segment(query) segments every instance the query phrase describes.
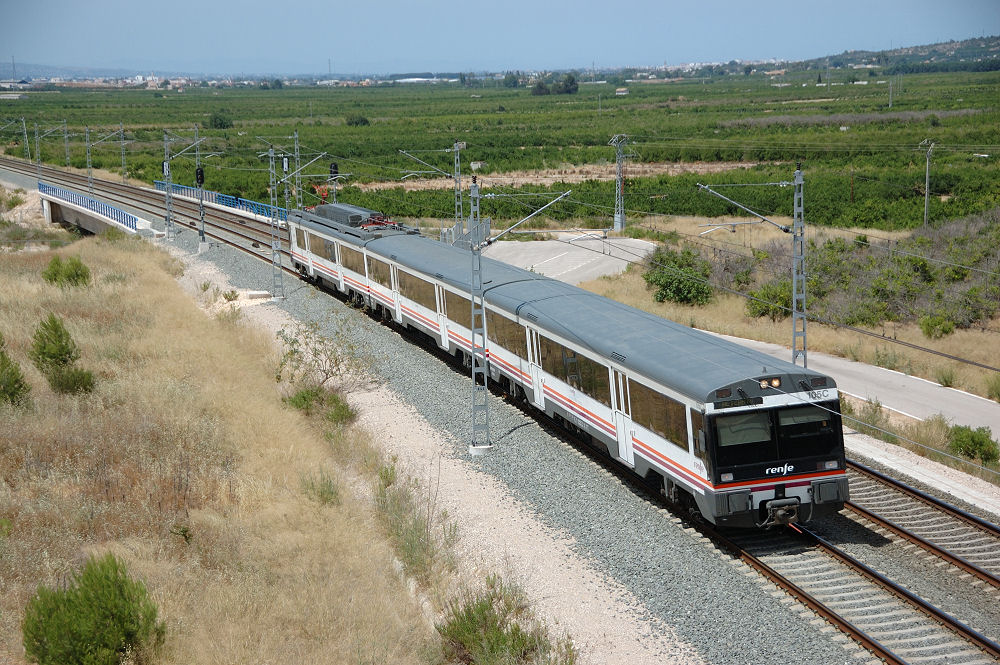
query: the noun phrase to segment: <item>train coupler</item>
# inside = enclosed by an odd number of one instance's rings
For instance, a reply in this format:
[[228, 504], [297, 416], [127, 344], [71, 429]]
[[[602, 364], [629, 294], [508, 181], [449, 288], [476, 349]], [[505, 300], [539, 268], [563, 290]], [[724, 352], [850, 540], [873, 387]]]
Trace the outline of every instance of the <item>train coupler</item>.
[[764, 522], [757, 525], [759, 527], [769, 527], [779, 525], [787, 525], [798, 521], [799, 500], [795, 498], [785, 498], [783, 499], [775, 499], [766, 503], [767, 517]]

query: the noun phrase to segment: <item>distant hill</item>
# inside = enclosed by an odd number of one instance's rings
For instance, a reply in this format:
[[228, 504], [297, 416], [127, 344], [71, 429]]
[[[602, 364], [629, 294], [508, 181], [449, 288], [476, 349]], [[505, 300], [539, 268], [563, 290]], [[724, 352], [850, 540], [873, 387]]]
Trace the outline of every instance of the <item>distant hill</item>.
[[956, 41], [952, 41], [928, 45], [905, 47], [880, 51], [846, 51], [840, 54], [793, 63], [797, 68], [808, 69], [840, 68], [870, 66], [882, 67], [889, 73], [903, 73], [923, 71], [988, 70], [1000, 70], [1000, 35]]

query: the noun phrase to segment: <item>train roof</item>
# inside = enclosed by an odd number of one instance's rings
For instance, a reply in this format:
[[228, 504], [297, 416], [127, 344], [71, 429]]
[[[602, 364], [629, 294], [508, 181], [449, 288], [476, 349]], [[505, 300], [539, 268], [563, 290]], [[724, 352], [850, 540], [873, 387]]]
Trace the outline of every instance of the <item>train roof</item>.
[[[612, 359], [619, 364], [701, 402], [713, 402], [716, 389], [765, 377], [784, 376], [788, 392], [798, 392], [800, 383], [824, 375], [772, 357], [716, 336], [631, 307], [551, 278], [484, 257], [482, 264], [486, 302], [550, 331], [600, 357]], [[369, 249], [404, 266], [435, 277], [452, 286], [468, 291], [471, 283], [471, 258], [468, 251], [425, 238], [396, 234], [372, 240], [366, 245]], [[825, 387], [834, 387], [833, 379], [828, 379]]]

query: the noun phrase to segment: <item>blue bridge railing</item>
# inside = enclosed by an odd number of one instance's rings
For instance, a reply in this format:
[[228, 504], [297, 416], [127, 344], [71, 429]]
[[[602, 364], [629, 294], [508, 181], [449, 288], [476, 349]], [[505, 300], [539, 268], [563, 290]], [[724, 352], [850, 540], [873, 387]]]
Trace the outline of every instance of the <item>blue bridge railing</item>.
[[38, 192], [61, 199], [92, 211], [104, 217], [115, 221], [133, 231], [137, 231], [138, 218], [134, 215], [114, 207], [101, 201], [58, 187], [38, 182]]
[[[271, 219], [272, 215], [272, 205], [224, 194], [210, 190], [202, 190], [203, 201], [232, 208]], [[171, 183], [171, 194], [196, 199], [198, 198], [198, 188]], [[287, 210], [280, 207], [274, 207], [278, 220], [287, 221]], [[166, 192], [167, 183], [160, 181], [154, 181], [155, 189]]]

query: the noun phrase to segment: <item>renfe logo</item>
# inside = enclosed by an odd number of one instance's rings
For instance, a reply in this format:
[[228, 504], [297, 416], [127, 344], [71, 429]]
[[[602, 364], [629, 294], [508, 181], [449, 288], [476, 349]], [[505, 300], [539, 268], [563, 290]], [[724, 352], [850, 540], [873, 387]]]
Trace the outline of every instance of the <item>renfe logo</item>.
[[777, 474], [786, 475], [794, 470], [795, 466], [787, 463], [785, 465], [778, 467], [773, 467], [765, 469], [765, 473], [770, 474]]

